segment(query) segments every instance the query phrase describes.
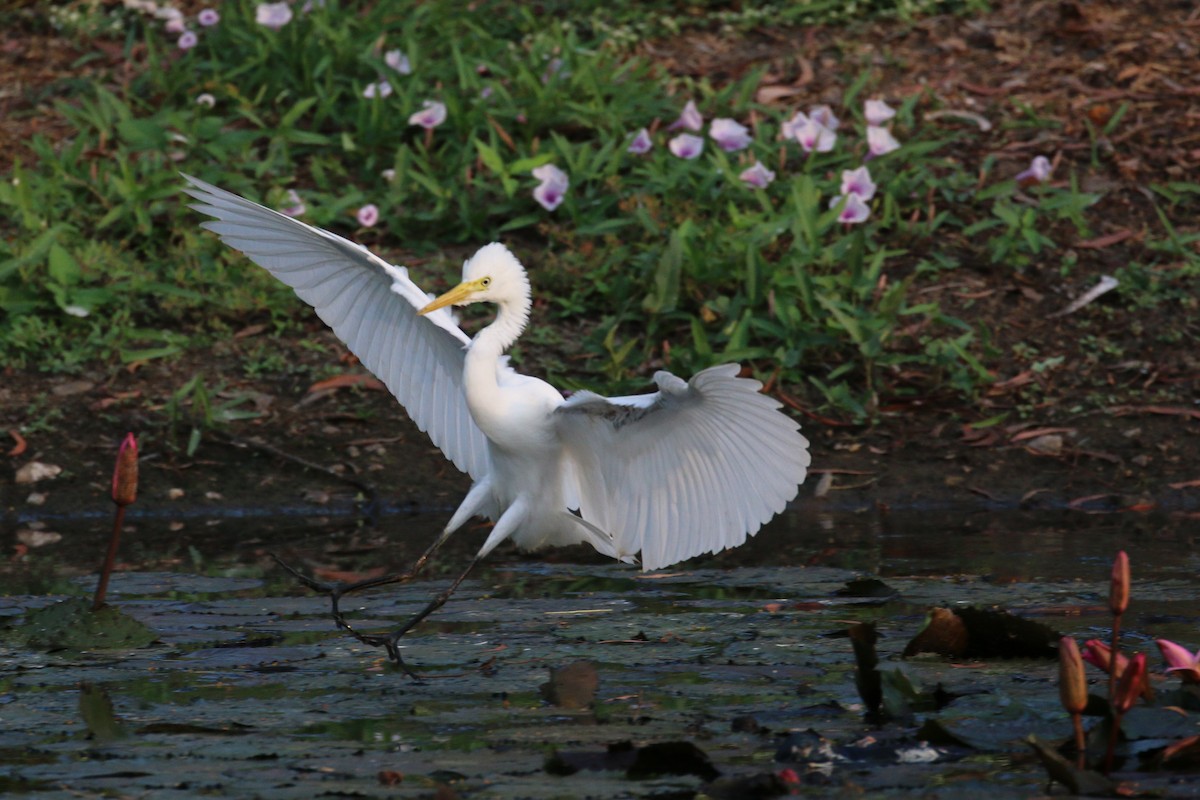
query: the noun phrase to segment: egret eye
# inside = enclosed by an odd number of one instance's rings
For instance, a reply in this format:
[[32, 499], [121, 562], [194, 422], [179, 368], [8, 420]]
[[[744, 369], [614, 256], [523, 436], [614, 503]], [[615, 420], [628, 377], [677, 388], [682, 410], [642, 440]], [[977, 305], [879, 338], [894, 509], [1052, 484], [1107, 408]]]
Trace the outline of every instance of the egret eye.
[[491, 283], [491, 277], [485, 277], [480, 282], [482, 287], [485, 288], [489, 287]]

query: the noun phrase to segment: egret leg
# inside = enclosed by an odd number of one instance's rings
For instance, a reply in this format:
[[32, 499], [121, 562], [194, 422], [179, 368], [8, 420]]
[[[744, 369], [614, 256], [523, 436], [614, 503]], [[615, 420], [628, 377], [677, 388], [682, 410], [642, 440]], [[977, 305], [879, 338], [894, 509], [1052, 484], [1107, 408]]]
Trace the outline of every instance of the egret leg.
[[518, 498], [500, 517], [482, 548], [473, 558], [464, 571], [446, 588], [439, 593], [419, 612], [396, 631], [385, 635], [365, 635], [355, 634], [357, 638], [365, 643], [384, 647], [392, 661], [402, 668], [412, 677], [417, 678], [405, 664], [400, 654], [398, 645], [401, 638], [431, 614], [443, 606], [475, 567], [495, 546], [513, 533], [526, 518], [529, 505], [525, 498]]
[[[490, 483], [485, 481], [473, 485], [446, 527], [407, 571], [348, 583], [319, 581], [302, 573], [272, 553], [276, 563], [309, 589], [328, 595], [331, 602], [331, 614], [337, 627], [346, 631], [359, 641], [374, 646], [381, 645], [381, 636], [361, 633], [350, 624], [339, 606], [341, 597], [361, 590], [410, 581], [421, 571], [429, 560], [453, 533], [475, 514], [480, 512], [490, 496]], [[449, 596], [484, 553], [480, 553], [472, 562], [467, 571], [460, 576], [439, 604], [425, 610], [396, 637], [396, 641], [409, 629], [442, 604]], [[403, 667], [395, 643], [385, 646], [393, 660]], [[411, 671], [404, 667], [410, 676], [416, 677]]]

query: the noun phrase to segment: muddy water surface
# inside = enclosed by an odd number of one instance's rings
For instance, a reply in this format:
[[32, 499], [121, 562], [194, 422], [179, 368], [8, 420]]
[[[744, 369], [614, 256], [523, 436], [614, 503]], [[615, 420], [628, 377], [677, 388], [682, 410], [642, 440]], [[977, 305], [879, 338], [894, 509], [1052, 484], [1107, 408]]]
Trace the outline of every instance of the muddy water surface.
[[[176, 524], [153, 516], [133, 518], [122, 552], [128, 570], [114, 576], [109, 601], [153, 630], [155, 642], [141, 648], [45, 650], [27, 645], [15, 632], [32, 611], [91, 590], [106, 535], [103, 519], [48, 521], [63, 540], [35, 550], [28, 564], [4, 572], [0, 622], [0, 793], [35, 796], [422, 797], [449, 790], [462, 797], [616, 797], [769, 796], [783, 788], [817, 798], [835, 793], [935, 797], [1026, 797], [1043, 792], [1046, 774], [1022, 740], [1031, 734], [1058, 744], [1070, 731], [1058, 704], [1056, 663], [1037, 659], [974, 661], [899, 657], [931, 606], [1000, 606], [1081, 639], [1108, 636], [1107, 577], [1113, 553], [1128, 550], [1136, 576], [1126, 644], [1149, 653], [1156, 677], [1163, 669], [1151, 639], [1161, 635], [1200, 648], [1200, 557], [1194, 547], [1195, 522], [1124, 515], [1025, 514], [974, 510], [883, 514], [870, 508], [782, 517], [744, 548], [648, 575], [575, 548], [540, 557], [500, 551], [436, 614], [404, 640], [403, 655], [421, 679], [416, 681], [391, 666], [382, 654], [333, 629], [326, 601], [303, 590], [273, 565], [267, 552], [277, 552], [304, 570], [349, 577], [383, 565], [402, 567], [428, 542], [445, 517], [386, 515], [373, 527], [354, 521], [228, 515]], [[848, 624], [876, 622], [883, 670], [899, 669], [920, 689], [940, 687], [955, 698], [940, 708], [886, 723], [868, 721], [856, 689]], [[461, 534], [426, 580], [367, 592], [345, 603], [363, 629], [385, 630], [411, 615], [467, 560], [485, 532]], [[1173, 796], [1200, 795], [1200, 779], [1187, 771], [1150, 771], [1132, 754], [1120, 763], [1117, 775]], [[551, 703], [541, 688], [553, 670], [578, 662], [594, 666], [595, 694]], [[629, 770], [637, 749], [668, 742], [695, 748], [691, 756], [655, 755], [653, 770]], [[1200, 734], [1200, 714], [1179, 715], [1176, 737]], [[863, 576], [883, 582], [878, 592], [846, 590]], [[954, 731], [957, 738], [929, 741], [934, 729]], [[1177, 681], [1155, 677], [1164, 690]]]

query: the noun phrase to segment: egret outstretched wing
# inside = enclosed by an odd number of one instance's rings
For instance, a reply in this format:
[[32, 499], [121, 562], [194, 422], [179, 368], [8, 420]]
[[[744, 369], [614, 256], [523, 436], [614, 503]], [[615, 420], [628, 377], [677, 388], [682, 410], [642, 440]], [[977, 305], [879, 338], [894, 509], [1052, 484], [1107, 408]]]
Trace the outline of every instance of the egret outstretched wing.
[[760, 382], [737, 377], [740, 367], [730, 364], [705, 369], [686, 382], [667, 372], [656, 372], [657, 393], [627, 398], [606, 398], [585, 391], [574, 395], [555, 411], [557, 427], [573, 466], [567, 495], [578, 498], [581, 518], [612, 534], [618, 555], [630, 555], [640, 550], [644, 570], [656, 569], [705, 552], [715, 552], [741, 544], [796, 496], [811, 459], [797, 423], [778, 411], [779, 403], [760, 393]]
[[379, 378], [406, 409], [410, 417], [458, 468], [479, 479], [488, 473], [488, 443], [469, 413], [463, 388], [464, 349], [471, 340], [457, 326], [446, 309], [418, 317], [417, 310], [427, 304], [428, 298], [407, 276], [406, 268], [392, 266], [363, 248], [339, 236], [308, 225], [187, 175], [183, 176], [192, 185], [184, 191], [201, 202], [192, 207], [217, 219], [203, 225], [289, 286], [310, 306], [372, 373]]

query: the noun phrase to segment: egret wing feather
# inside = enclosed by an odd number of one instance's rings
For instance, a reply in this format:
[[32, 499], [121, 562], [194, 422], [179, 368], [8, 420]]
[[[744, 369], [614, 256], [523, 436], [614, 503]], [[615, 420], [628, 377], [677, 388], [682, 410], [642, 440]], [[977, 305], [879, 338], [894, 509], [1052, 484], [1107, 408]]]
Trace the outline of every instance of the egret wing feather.
[[361, 246], [329, 232], [311, 226], [189, 176], [184, 176], [191, 185], [184, 190], [199, 202], [192, 207], [217, 219], [203, 225], [289, 286], [310, 306], [372, 373], [379, 378], [406, 409], [410, 417], [457, 467], [478, 480], [489, 472], [487, 440], [468, 412], [463, 386], [463, 365], [469, 338], [454, 322], [448, 310], [440, 309], [422, 317], [416, 313], [430, 298], [408, 277], [406, 268], [390, 265]]
[[807, 442], [795, 421], [779, 411], [778, 402], [760, 393], [761, 383], [738, 377], [739, 366], [730, 364], [705, 369], [687, 382], [665, 371], [654, 375], [660, 391], [633, 397], [607, 398], [588, 392], [576, 393], [555, 411], [555, 423], [572, 467], [571, 497], [578, 497], [580, 516], [612, 534], [619, 557], [640, 552], [644, 570], [658, 569], [693, 556], [740, 545], [794, 498], [810, 464]]

